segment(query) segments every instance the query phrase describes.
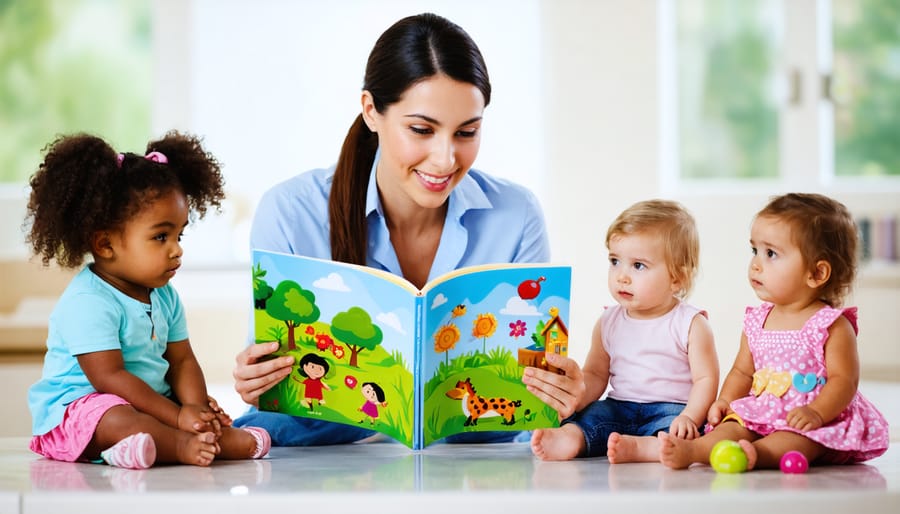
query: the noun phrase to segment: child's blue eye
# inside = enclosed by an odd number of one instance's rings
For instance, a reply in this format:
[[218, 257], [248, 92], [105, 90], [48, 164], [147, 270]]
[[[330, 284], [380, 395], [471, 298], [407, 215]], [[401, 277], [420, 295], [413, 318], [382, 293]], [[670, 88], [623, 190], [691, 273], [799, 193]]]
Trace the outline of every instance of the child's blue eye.
[[639, 262], [635, 262], [633, 266], [635, 269], [639, 271], [647, 268], [647, 266], [643, 263]]
[[776, 252], [772, 250], [767, 250], [766, 255], [768, 256], [766, 257], [773, 258], [777, 256]]
[[609, 261], [611, 266], [617, 266], [619, 261], [618, 260], [617, 258], [610, 258]]

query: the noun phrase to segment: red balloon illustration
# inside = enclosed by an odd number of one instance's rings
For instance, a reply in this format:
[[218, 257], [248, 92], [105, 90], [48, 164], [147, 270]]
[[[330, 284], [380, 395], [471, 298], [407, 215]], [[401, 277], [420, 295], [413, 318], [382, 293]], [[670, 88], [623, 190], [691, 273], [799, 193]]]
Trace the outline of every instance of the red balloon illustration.
[[518, 287], [518, 294], [522, 300], [527, 300], [532, 299], [538, 296], [541, 290], [540, 282], [541, 282], [547, 279], [541, 275], [537, 280], [526, 280], [520, 283]]

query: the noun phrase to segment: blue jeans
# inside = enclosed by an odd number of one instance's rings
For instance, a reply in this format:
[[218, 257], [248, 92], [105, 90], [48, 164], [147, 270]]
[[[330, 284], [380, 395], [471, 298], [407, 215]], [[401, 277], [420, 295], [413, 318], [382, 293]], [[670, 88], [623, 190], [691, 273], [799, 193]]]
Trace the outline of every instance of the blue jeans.
[[615, 431], [623, 435], [644, 436], [654, 436], [661, 431], [667, 432], [673, 420], [683, 411], [686, 404], [666, 402], [640, 403], [607, 398], [592, 403], [581, 411], [563, 421], [563, 424], [572, 423], [579, 427], [584, 435], [586, 446], [586, 457], [606, 456], [608, 436]]
[[[314, 419], [298, 417], [276, 412], [260, 411], [253, 406], [248, 412], [234, 420], [234, 427], [255, 426], [262, 427], [269, 432], [274, 446], [315, 446], [353, 443], [375, 434], [374, 431], [353, 426]], [[451, 443], [485, 443], [527, 441], [531, 433], [511, 431], [497, 431], [495, 432], [467, 432], [445, 438], [442, 442]]]

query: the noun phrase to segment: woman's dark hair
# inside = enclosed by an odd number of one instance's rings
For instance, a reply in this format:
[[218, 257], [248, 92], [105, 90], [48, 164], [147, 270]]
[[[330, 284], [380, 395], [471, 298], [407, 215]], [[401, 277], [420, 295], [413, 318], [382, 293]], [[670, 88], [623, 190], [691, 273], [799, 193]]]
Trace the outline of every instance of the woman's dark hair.
[[326, 376], [330, 368], [328, 361], [324, 358], [313, 353], [306, 353], [300, 360], [298, 364], [298, 373], [304, 377], [308, 377], [308, 376], [304, 369], [305, 365], [311, 363], [319, 365], [324, 368], [324, 373]]
[[90, 251], [93, 234], [99, 231], [119, 229], [148, 203], [174, 190], [185, 193], [192, 216], [203, 217], [210, 205], [218, 210], [224, 197], [223, 179], [218, 161], [203, 149], [197, 137], [172, 131], [162, 138], [148, 143], [145, 154], [158, 152], [164, 155], [165, 163], [132, 153], [119, 154], [101, 138], [83, 133], [60, 136], [46, 147], [44, 160], [30, 180], [31, 191], [26, 214], [27, 240], [36, 255], [40, 255], [45, 266], [52, 258], [65, 269], [80, 266]]
[[[384, 113], [385, 109], [398, 101], [406, 90], [417, 83], [441, 73], [454, 80], [474, 85], [483, 94], [485, 107], [490, 103], [491, 88], [486, 66], [477, 45], [461, 27], [438, 15], [426, 13], [401, 19], [385, 31], [377, 41], [367, 60], [363, 89], [371, 94], [377, 112]], [[353, 123], [344, 141], [335, 170], [329, 201], [330, 239], [333, 260], [366, 265], [367, 227], [365, 211], [368, 182], [378, 143], [377, 135], [369, 130], [360, 114]]]
[[368, 385], [372, 388], [375, 393], [377, 401], [383, 403], [385, 400], [385, 394], [382, 388], [377, 384], [373, 382], [366, 382], [361, 385], [361, 388]]

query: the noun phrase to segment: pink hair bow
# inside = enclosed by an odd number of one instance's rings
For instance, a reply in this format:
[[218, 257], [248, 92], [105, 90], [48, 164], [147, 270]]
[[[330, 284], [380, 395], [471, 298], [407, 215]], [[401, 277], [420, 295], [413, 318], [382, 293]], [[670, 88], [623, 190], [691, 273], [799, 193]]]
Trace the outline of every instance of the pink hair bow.
[[167, 157], [162, 153], [157, 151], [153, 151], [149, 153], [143, 157], [147, 160], [162, 164], [166, 164], [168, 161]]
[[[167, 164], [168, 160], [166, 156], [162, 153], [157, 151], [152, 151], [144, 156], [145, 159], [154, 162], [162, 164]], [[120, 153], [117, 156], [117, 167], [121, 168], [123, 162], [126, 154]]]

